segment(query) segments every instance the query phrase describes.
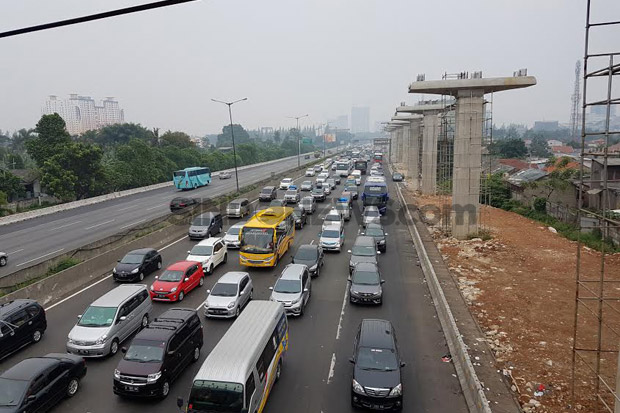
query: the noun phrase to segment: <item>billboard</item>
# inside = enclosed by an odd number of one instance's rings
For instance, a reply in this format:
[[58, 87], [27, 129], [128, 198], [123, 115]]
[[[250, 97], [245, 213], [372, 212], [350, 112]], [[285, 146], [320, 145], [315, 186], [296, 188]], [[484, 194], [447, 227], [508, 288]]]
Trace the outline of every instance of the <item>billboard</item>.
[[336, 142], [336, 135], [334, 134], [325, 134], [324, 137], [324, 141], [327, 143], [331, 143]]

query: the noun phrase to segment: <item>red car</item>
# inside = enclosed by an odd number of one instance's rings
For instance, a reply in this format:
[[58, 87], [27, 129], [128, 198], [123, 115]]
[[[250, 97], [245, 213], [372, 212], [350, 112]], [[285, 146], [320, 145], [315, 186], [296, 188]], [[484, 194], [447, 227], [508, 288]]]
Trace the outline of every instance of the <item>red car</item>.
[[182, 261], [169, 266], [157, 279], [152, 285], [150, 289], [150, 295], [152, 300], [161, 301], [182, 301], [185, 295], [193, 289], [204, 284], [204, 273], [201, 263], [192, 261]]

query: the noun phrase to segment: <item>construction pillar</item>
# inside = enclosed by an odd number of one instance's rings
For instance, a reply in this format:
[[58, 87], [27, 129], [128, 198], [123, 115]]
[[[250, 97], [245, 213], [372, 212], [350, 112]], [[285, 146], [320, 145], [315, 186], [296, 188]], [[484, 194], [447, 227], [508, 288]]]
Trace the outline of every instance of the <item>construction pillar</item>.
[[420, 165], [419, 163], [420, 147], [421, 119], [413, 119], [409, 126], [408, 146], [407, 175], [407, 180], [415, 192], [420, 189], [419, 171]]
[[432, 195], [436, 194], [437, 188], [437, 147], [440, 123], [438, 114], [425, 114], [423, 120], [423, 134], [422, 157], [421, 189], [422, 193]]

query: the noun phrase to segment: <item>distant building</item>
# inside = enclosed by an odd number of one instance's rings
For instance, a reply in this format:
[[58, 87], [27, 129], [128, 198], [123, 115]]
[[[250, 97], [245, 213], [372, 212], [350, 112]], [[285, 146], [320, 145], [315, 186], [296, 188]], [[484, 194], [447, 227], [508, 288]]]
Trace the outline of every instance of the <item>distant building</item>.
[[557, 121], [535, 121], [533, 129], [535, 130], [533, 131], [554, 131], [559, 129], [559, 122]]
[[102, 101], [100, 105], [97, 105], [94, 99], [88, 96], [80, 96], [72, 93], [68, 99], [61, 99], [53, 95], [49, 96], [43, 109], [43, 114], [50, 114], [57, 113], [62, 117], [66, 124], [67, 130], [71, 135], [78, 135], [90, 130], [95, 130], [106, 126], [120, 123], [124, 123], [124, 112], [120, 107], [118, 102], [110, 97]]
[[331, 119], [328, 120], [328, 121], [330, 128], [343, 129], [349, 129], [349, 119], [347, 115], [342, 115], [335, 118]]
[[369, 107], [353, 107], [351, 110], [351, 133], [370, 132], [370, 111]]
[[547, 144], [549, 147], [559, 146], [563, 146], [564, 144], [564, 143], [558, 140], [549, 140], [548, 139]]
[[550, 146], [550, 148], [553, 154], [557, 156], [558, 155], [568, 155], [573, 154], [575, 151], [574, 147], [561, 145], [559, 146]]

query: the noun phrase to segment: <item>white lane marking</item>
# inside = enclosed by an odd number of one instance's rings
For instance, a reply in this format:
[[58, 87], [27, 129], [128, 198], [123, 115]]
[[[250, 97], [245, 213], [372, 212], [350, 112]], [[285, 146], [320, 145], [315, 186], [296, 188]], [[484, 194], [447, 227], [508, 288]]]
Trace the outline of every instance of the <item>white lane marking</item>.
[[64, 248], [62, 248], [55, 251], [45, 254], [41, 256], [24, 262], [16, 265], [16, 267], [18, 267], [29, 263], [54, 254], [64, 250]]
[[331, 380], [334, 376], [335, 371], [336, 357], [335, 353], [333, 353], [332, 356], [330, 368], [327, 380], [327, 384], [330, 384]]
[[84, 228], [87, 230], [95, 228], [115, 221], [115, 219], [111, 219], [113, 220], [106, 221], [89, 227]]
[[132, 205], [116, 210], [119, 211], [123, 211], [140, 206], [140, 204], [134, 204], [136, 205]]
[[310, 245], [313, 245], [314, 244], [314, 240], [315, 239], [311, 240]]
[[336, 340], [339, 340], [341, 330], [345, 312], [345, 309], [347, 301], [349, 289], [348, 286], [349, 288], [348, 282], [347, 284], [344, 295], [343, 302], [340, 317], [337, 329], [336, 338]]
[[61, 226], [50, 229], [49, 231], [52, 231], [68, 227], [82, 222], [81, 220], [79, 221], [75, 221], [71, 223], [66, 224]]
[[120, 229], [126, 229], [124, 228], [130, 227], [145, 221], [147, 219], [144, 219], [137, 221], [130, 224], [125, 225], [125, 226], [120, 227]]
[[[65, 302], [95, 286], [108, 279], [112, 277], [112, 273], [103, 278], [91, 284], [69, 296], [51, 305], [44, 309], [47, 311]], [[164, 250], [188, 237], [185, 236], [161, 248], [160, 251]]]
[[167, 205], [168, 204], [160, 204], [162, 205], [157, 205], [146, 209], [146, 211], [148, 211], [158, 208], [160, 208]]
[[24, 250], [23, 248], [21, 249], [20, 249], [10, 252], [6, 253], [9, 255], [15, 254]]
[[202, 302], [201, 303], [196, 309], [196, 311], [199, 311], [203, 306], [206, 301], [206, 300]]

